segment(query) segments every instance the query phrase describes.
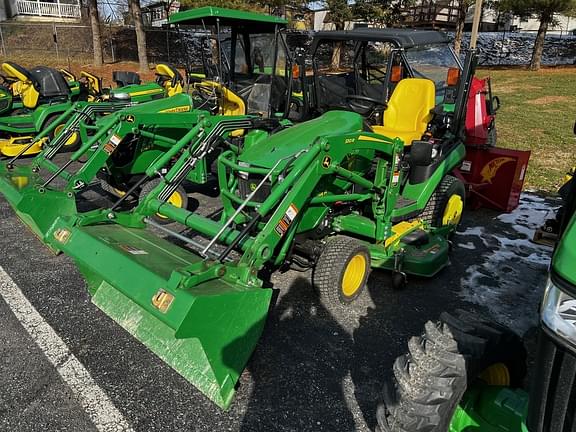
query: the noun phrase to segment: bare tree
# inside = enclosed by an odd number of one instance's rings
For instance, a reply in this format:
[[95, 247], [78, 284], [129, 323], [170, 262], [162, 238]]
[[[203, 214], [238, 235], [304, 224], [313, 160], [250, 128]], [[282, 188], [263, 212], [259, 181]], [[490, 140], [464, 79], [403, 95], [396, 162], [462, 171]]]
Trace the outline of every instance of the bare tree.
[[458, 55], [461, 50], [462, 41], [466, 19], [468, 10], [475, 0], [459, 0], [457, 7], [457, 17], [455, 34], [454, 43], [454, 50]]
[[141, 73], [149, 69], [147, 54], [146, 37], [143, 24], [140, 0], [128, 0], [130, 14], [134, 23], [136, 35], [138, 54], [139, 63]]
[[540, 70], [546, 34], [550, 25], [554, 23], [554, 13], [570, 13], [576, 9], [576, 0], [500, 0], [499, 5], [500, 9], [504, 11], [509, 11], [521, 16], [536, 16], [540, 21], [539, 29], [535, 41], [534, 48], [530, 64], [530, 70]]
[[99, 17], [97, 0], [89, 0], [88, 4], [90, 21], [92, 32], [93, 45], [94, 59], [94, 66], [99, 67], [103, 66], [103, 57], [101, 37], [100, 28], [100, 21]]

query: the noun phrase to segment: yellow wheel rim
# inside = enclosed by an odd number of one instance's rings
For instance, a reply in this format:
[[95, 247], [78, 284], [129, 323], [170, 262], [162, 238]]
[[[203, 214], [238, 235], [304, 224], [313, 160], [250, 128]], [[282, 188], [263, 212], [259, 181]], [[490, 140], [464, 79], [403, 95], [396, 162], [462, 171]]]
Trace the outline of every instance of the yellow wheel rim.
[[[76, 143], [78, 138], [78, 133], [74, 132], [66, 142], [65, 145], [72, 145]], [[59, 135], [61, 133], [65, 126], [65, 124], [62, 124], [57, 126], [54, 130], [54, 135], [55, 137]]]
[[443, 215], [442, 222], [443, 226], [450, 225], [456, 225], [460, 222], [462, 215], [464, 204], [461, 196], [454, 193], [449, 199], [447, 204]]
[[124, 191], [116, 188], [112, 188], [112, 189], [117, 195], [121, 197], [125, 195], [127, 193]]
[[361, 254], [357, 254], [349, 261], [344, 271], [342, 279], [342, 292], [347, 297], [351, 297], [358, 292], [362, 285], [366, 272], [366, 260], [365, 256]]
[[183, 199], [182, 195], [178, 192], [174, 192], [168, 199], [168, 203], [169, 203], [176, 207], [181, 208], [182, 208], [183, 204]]
[[[168, 198], [167, 202], [172, 205], [179, 208], [182, 208], [184, 200], [182, 195], [178, 192], [176, 191]], [[166, 217], [162, 215], [157, 213], [158, 218], [166, 219]]]
[[481, 373], [480, 378], [489, 385], [494, 386], [504, 386], [509, 387], [511, 382], [510, 375], [509, 371], [506, 365], [502, 363], [496, 363], [485, 370]]

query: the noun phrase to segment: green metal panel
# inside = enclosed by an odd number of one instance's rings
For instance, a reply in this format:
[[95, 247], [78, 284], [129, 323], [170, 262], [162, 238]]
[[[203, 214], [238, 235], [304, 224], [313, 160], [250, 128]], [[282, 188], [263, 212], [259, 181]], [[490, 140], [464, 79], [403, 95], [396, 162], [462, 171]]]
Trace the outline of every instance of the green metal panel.
[[62, 113], [68, 109], [71, 105], [68, 101], [67, 103], [48, 105], [41, 105], [29, 114], [10, 116], [0, 118], [0, 131], [12, 134], [20, 135], [29, 134], [34, 134], [38, 133], [49, 116]]
[[[397, 249], [403, 249], [402, 269], [405, 273], [425, 277], [433, 277], [440, 271], [449, 264], [449, 246], [445, 236], [436, 234], [432, 234], [429, 241], [423, 245], [418, 247], [400, 243]], [[370, 245], [369, 248], [371, 252], [372, 266], [375, 268], [394, 270], [394, 256], [382, 250], [382, 247], [377, 245]]]
[[288, 22], [283, 18], [265, 14], [232, 9], [223, 8], [208, 6], [204, 7], [188, 10], [172, 14], [169, 18], [169, 23], [177, 23], [191, 25], [213, 25], [217, 18], [223, 26], [240, 25], [246, 26], [258, 24], [270, 24], [272, 29], [277, 25], [286, 26]]
[[576, 273], [574, 263], [576, 263], [576, 215], [573, 215], [566, 229], [563, 234], [560, 242], [553, 257], [552, 266], [555, 272], [566, 280], [576, 285]]
[[394, 212], [394, 216], [400, 216], [411, 213], [424, 207], [429, 200], [433, 193], [444, 177], [460, 164], [465, 155], [465, 148], [463, 144], [458, 144], [453, 151], [451, 151], [434, 172], [430, 179], [420, 184], [412, 184], [408, 183], [404, 188], [402, 192], [403, 198], [410, 199], [417, 201], [412, 205], [406, 206], [399, 209]]
[[156, 83], [150, 82], [151, 83], [137, 84], [133, 84], [109, 90], [111, 94], [120, 94], [124, 93], [130, 95], [130, 101], [137, 103], [146, 102], [166, 97], [166, 92], [163, 87]]
[[294, 154], [300, 150], [311, 147], [318, 138], [324, 136], [336, 136], [361, 131], [363, 127], [363, 118], [359, 115], [355, 113], [343, 111], [331, 111], [316, 119], [305, 122], [286, 129], [275, 134], [268, 139], [259, 143], [257, 146], [252, 146], [242, 153], [238, 159], [251, 165], [270, 169], [278, 160]]
[[[94, 226], [74, 228], [60, 218], [46, 238], [52, 246], [72, 256], [85, 276], [92, 291], [95, 304], [222, 408], [227, 408], [232, 399], [238, 379], [257, 343], [264, 325], [271, 297], [271, 290], [229, 283], [223, 278], [215, 278], [193, 286], [187, 285], [188, 268], [204, 261], [200, 257], [141, 229], [130, 229], [117, 225]], [[162, 290], [174, 298], [164, 312], [153, 304], [153, 299]], [[63, 229], [70, 234], [62, 237]]]
[[511, 389], [507, 387], [491, 386], [486, 385], [481, 382], [477, 382], [466, 392], [453, 417], [448, 432], [466, 432], [474, 430], [485, 432], [527, 432], [525, 422], [528, 406], [528, 394], [521, 389]]

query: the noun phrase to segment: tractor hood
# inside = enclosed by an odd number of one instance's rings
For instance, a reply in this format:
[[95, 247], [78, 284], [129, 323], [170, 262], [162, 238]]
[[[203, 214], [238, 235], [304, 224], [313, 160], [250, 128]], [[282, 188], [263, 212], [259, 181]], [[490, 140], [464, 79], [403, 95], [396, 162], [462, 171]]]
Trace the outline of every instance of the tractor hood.
[[[135, 116], [139, 114], [160, 113], [166, 113], [189, 112], [193, 110], [193, 98], [187, 94], [181, 93], [173, 96], [128, 107], [118, 111], [127, 117], [130, 115]], [[100, 127], [108, 122], [110, 118], [109, 116], [103, 116], [96, 121], [96, 126]]]
[[237, 161], [247, 163], [252, 167], [272, 168], [278, 160], [286, 159], [302, 150], [312, 147], [320, 137], [334, 135], [344, 135], [362, 131], [363, 127], [363, 117], [357, 113], [344, 111], [330, 111], [318, 118], [289, 128], [275, 134], [254, 146], [247, 148], [239, 157]]

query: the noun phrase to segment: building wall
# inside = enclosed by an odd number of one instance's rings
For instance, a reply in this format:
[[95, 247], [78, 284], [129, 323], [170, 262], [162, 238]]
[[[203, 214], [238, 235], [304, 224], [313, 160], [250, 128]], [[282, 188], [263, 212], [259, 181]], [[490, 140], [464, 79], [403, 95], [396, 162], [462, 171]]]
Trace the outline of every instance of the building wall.
[[[26, 22], [46, 22], [69, 23], [76, 23], [80, 21], [80, 18], [67, 18], [55, 16], [20, 15], [17, 13], [16, 0], [0, 0], [0, 21], [12, 20]], [[80, 0], [75, 0], [73, 1], [61, 1], [61, 3], [80, 5]]]

